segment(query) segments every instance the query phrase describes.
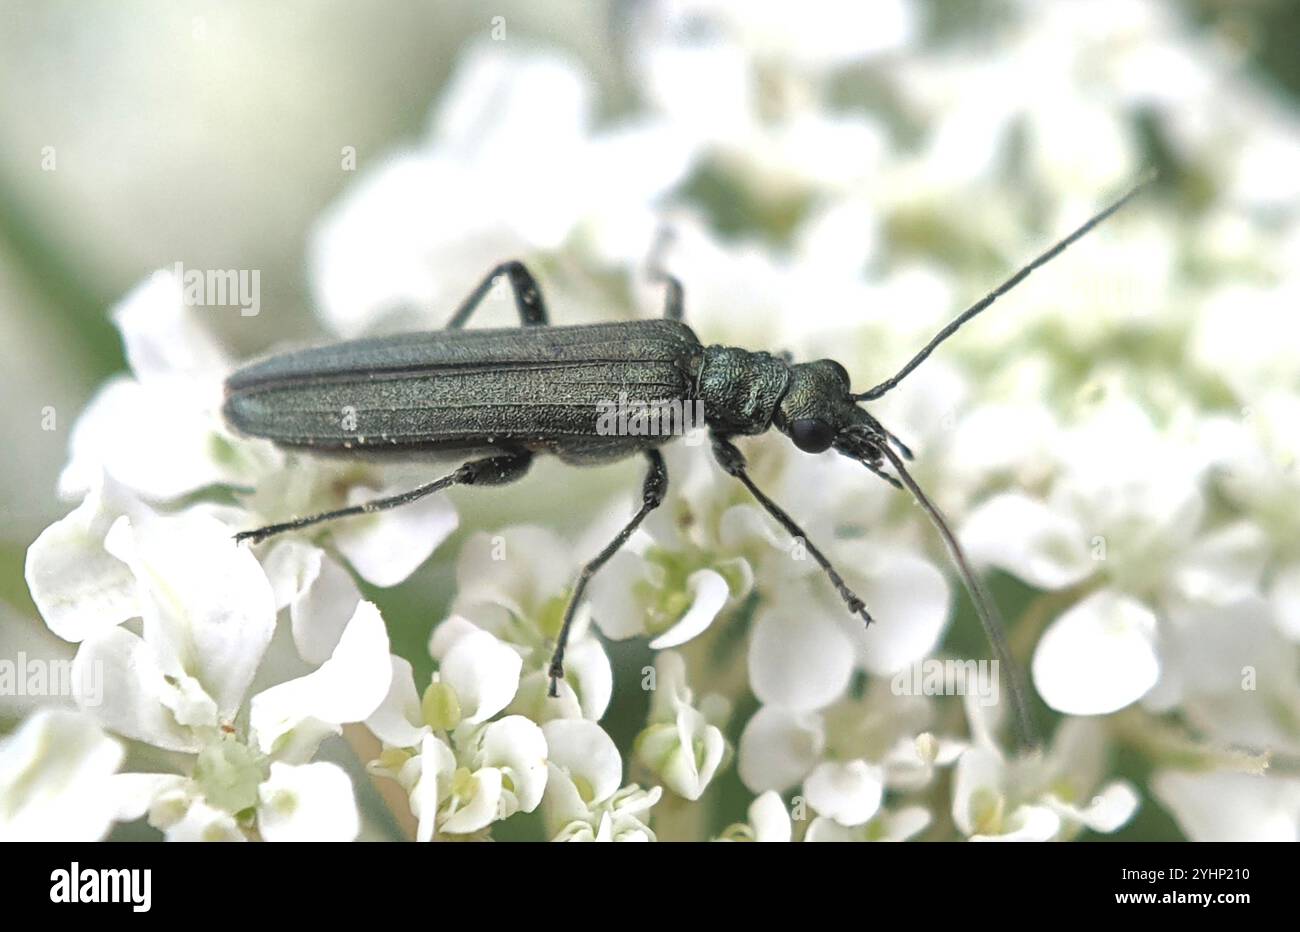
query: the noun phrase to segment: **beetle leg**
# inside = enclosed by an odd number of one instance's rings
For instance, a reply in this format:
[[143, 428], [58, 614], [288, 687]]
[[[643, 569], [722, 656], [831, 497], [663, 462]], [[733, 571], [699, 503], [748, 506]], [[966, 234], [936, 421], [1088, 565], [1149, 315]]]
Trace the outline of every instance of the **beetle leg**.
[[658, 450], [653, 449], [645, 451], [650, 463], [650, 468], [644, 481], [642, 505], [629, 521], [610, 543], [593, 559], [584, 566], [576, 582], [564, 614], [563, 621], [549, 667], [549, 696], [558, 696], [558, 680], [564, 676], [563, 658], [573, 619], [590, 578], [620, 549], [649, 513], [662, 503], [668, 487], [668, 476], [665, 463]]
[[663, 265], [663, 253], [674, 237], [670, 227], [661, 227], [652, 246], [647, 262], [647, 273], [652, 282], [661, 283], [666, 286], [663, 318], [676, 321], [682, 321], [684, 317], [684, 291], [679, 279], [667, 272]]
[[236, 542], [248, 541], [255, 544], [280, 533], [297, 530], [323, 522], [356, 515], [373, 513], [405, 505], [454, 485], [496, 485], [511, 482], [521, 477], [529, 468], [533, 453], [522, 451], [470, 461], [446, 476], [406, 492], [365, 502], [360, 504], [237, 533], [235, 537]]
[[462, 303], [447, 324], [445, 329], [459, 329], [464, 325], [502, 275], [507, 275], [523, 326], [547, 325], [549, 321], [544, 299], [540, 288], [533, 276], [521, 262], [513, 260], [496, 265]]
[[760, 490], [749, 476], [744, 456], [737, 447], [724, 437], [713, 435], [712, 441], [715, 458], [726, 472], [741, 481], [764, 509], [783, 526], [792, 537], [803, 541], [806, 548], [826, 574], [851, 612], [860, 616], [868, 626], [874, 621], [863, 602], [850, 588], [836, 569], [786, 512]]

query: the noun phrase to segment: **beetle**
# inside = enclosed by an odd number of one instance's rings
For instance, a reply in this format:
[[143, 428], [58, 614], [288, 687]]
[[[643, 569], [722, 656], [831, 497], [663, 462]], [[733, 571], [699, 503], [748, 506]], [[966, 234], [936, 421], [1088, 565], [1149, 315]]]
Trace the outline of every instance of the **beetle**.
[[[870, 626], [873, 617], [823, 552], [810, 541], [793, 518], [756, 485], [733, 438], [778, 430], [806, 454], [837, 451], [914, 497], [937, 529], [970, 595], [990, 643], [1007, 674], [1021, 738], [1032, 744], [1034, 728], [997, 611], [944, 517], [904, 467], [913, 453], [862, 406], [894, 388], [959, 328], [1132, 199], [1148, 181], [1143, 181], [1049, 248], [944, 327], [892, 377], [865, 391], [853, 393], [846, 368], [829, 358], [797, 364], [785, 356], [721, 345], [704, 346], [683, 321], [683, 285], [652, 259], [650, 277], [666, 286], [662, 319], [552, 327], [539, 284], [520, 261], [507, 261], [492, 269], [453, 314], [445, 330], [361, 339], [283, 353], [242, 367], [227, 378], [223, 414], [233, 431], [303, 453], [384, 459], [398, 456], [459, 457], [466, 461], [450, 473], [404, 493], [238, 533], [235, 539], [254, 543], [326, 521], [398, 507], [455, 485], [496, 486], [521, 479], [537, 455], [549, 454], [579, 466], [643, 455], [648, 463], [640, 507], [604, 549], [583, 566], [568, 601], [548, 671], [551, 697], [556, 695], [571, 625], [590, 578], [617, 552], [666, 495], [669, 477], [659, 447], [672, 436], [613, 434], [596, 429], [598, 408], [623, 392], [653, 406], [681, 403], [701, 404], [715, 459], [817, 562], [850, 611]], [[499, 278], [509, 280], [521, 327], [466, 330], [465, 325]]]

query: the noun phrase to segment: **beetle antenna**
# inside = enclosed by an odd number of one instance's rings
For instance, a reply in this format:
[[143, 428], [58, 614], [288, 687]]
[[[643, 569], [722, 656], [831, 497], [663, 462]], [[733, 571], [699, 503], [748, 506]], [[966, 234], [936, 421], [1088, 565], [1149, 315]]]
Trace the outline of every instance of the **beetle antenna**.
[[1026, 692], [1018, 667], [1011, 654], [1006, 638], [1004, 625], [995, 603], [988, 595], [970, 564], [945, 518], [904, 467], [902, 458], [885, 442], [877, 447], [889, 460], [896, 474], [930, 519], [940, 534], [974, 604], [982, 626], [1000, 665], [1006, 672], [1008, 689], [1011, 694], [1019, 739], [1022, 745], [1031, 749], [1039, 745], [1039, 738], [1026, 699]]
[[863, 401], [877, 399], [892, 389], [918, 366], [942, 343], [951, 336], [964, 324], [979, 314], [1025, 279], [1034, 271], [1053, 259], [1067, 248], [1120, 209], [1157, 177], [1153, 170], [1116, 201], [1098, 213], [1019, 270], [990, 293], [963, 312], [939, 332], [905, 365], [893, 376], [865, 392], [853, 396], [856, 400]]

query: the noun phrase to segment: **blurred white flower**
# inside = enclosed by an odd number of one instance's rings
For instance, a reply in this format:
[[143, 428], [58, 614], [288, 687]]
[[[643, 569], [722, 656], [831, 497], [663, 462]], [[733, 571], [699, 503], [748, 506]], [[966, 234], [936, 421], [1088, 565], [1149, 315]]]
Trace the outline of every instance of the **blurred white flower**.
[[103, 838], [119, 815], [113, 780], [125, 754], [120, 743], [107, 736], [90, 715], [52, 710], [38, 710], [25, 720], [15, 732], [0, 739], [0, 841], [94, 841]]
[[[1096, 720], [1072, 718], [1061, 723], [1049, 749], [1009, 759], [984, 737], [977, 737], [976, 743], [962, 753], [956, 764], [953, 784], [952, 819], [960, 831], [972, 841], [1032, 841], [1069, 840], [1085, 828], [1100, 833], [1112, 833], [1129, 821], [1140, 803], [1135, 787], [1122, 779], [1101, 785], [1107, 762], [1108, 750], [1103, 728]], [[981, 727], [975, 727], [976, 736], [988, 735]]]
[[1300, 418], [1300, 393], [1273, 391], [1263, 395], [1243, 410], [1241, 418], [1214, 418], [1205, 425], [1205, 443], [1215, 451], [1217, 487], [1263, 531], [1271, 545], [1271, 558], [1263, 593], [1272, 604], [1275, 621], [1284, 635], [1294, 641], [1300, 641], [1300, 446], [1294, 426]]
[[739, 742], [738, 765], [742, 782], [756, 793], [772, 790], [783, 792], [801, 784], [803, 798], [820, 815], [847, 827], [865, 826], [881, 809], [886, 790], [913, 791], [928, 784], [936, 767], [950, 764], [964, 746], [949, 739], [937, 739], [926, 732], [933, 711], [927, 698], [892, 694], [887, 679], [875, 679], [862, 699], [845, 698], [819, 712], [795, 710], [764, 704], [747, 724]]
[[558, 52], [541, 49], [522, 51], [488, 40], [470, 47], [464, 54], [433, 119], [426, 145], [390, 158], [353, 187], [322, 221], [312, 248], [313, 279], [325, 323], [339, 335], [352, 336], [376, 327], [429, 326], [430, 318], [443, 321], [489, 269], [507, 259], [555, 251], [584, 230], [621, 262], [642, 259], [657, 224], [649, 205], [683, 176], [693, 155], [690, 142], [658, 121], [639, 119], [597, 129], [593, 83], [575, 62]]
[[718, 840], [729, 841], [784, 842], [792, 841], [793, 829], [790, 815], [781, 797], [777, 792], [770, 790], [758, 795], [748, 808], [748, 822], [730, 825]]
[[1172, 812], [1186, 836], [1192, 841], [1237, 842], [1277, 841], [1294, 842], [1300, 839], [1300, 780], [1279, 776], [1224, 772], [1191, 772], [1164, 770], [1154, 774], [1151, 785], [1156, 797]]
[[833, 819], [820, 816], [811, 821], [804, 839], [810, 842], [855, 842], [877, 841], [898, 842], [910, 840], [925, 830], [932, 821], [931, 813], [922, 806], [907, 806], [894, 810], [881, 810], [869, 821], [848, 827]]
[[233, 443], [220, 422], [221, 382], [231, 363], [199, 319], [199, 310], [186, 305], [181, 282], [172, 271], [158, 271], [123, 298], [111, 315], [122, 337], [132, 375], [115, 377], [102, 387], [73, 426], [69, 460], [58, 480], [61, 497], [81, 497], [93, 490], [105, 473], [146, 500], [169, 501], [213, 484], [248, 485], [263, 471], [277, 467], [281, 457], [265, 443]]
[[1142, 698], [1159, 680], [1165, 658], [1158, 649], [1160, 623], [1189, 605], [1221, 606], [1256, 590], [1265, 564], [1266, 541], [1257, 526], [1247, 521], [1207, 528], [1204, 480], [1209, 463], [1188, 443], [1158, 431], [1135, 406], [1113, 403], [1080, 425], [1062, 431], [1057, 441], [1062, 470], [1045, 502], [1014, 491], [993, 497], [968, 516], [961, 539], [973, 558], [1004, 569], [1040, 589], [1062, 589], [1089, 581], [1098, 588], [1052, 622], [1037, 645], [1033, 662], [1034, 683], [1047, 704], [1067, 714], [1106, 714]]
[[1161, 654], [1168, 659], [1160, 682], [1143, 703], [1158, 713], [1178, 709], [1198, 731], [1222, 747], [1246, 748], [1286, 755], [1300, 754], [1300, 729], [1291, 710], [1300, 707], [1300, 647], [1285, 637], [1276, 624], [1272, 605], [1260, 596], [1249, 596], [1221, 607], [1201, 607], [1173, 614], [1162, 636]]
[[667, 3], [644, 9], [638, 63], [648, 100], [727, 169], [732, 178], [746, 182], [758, 197], [771, 203], [809, 190], [835, 189], [866, 178], [880, 164], [887, 145], [883, 127], [864, 112], [830, 112], [821, 98], [824, 79], [833, 70], [899, 48], [914, 32], [917, 16], [910, 0], [891, 0], [866, 5], [838, 0], [818, 0], [812, 10], [780, 3], [704, 2]]

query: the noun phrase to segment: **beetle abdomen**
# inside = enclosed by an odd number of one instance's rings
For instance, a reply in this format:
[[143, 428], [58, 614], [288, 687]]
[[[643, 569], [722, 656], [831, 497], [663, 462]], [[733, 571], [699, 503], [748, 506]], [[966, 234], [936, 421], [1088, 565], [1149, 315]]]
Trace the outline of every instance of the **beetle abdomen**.
[[360, 340], [276, 355], [240, 369], [226, 381], [225, 417], [234, 430], [284, 445], [321, 451], [398, 452], [520, 447], [564, 454], [568, 445], [599, 454], [605, 443], [597, 422], [600, 406], [623, 398], [651, 404], [687, 400], [693, 395], [702, 347], [688, 327], [673, 321], [652, 321], [567, 327], [529, 327], [495, 330], [451, 330]]

